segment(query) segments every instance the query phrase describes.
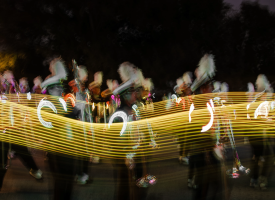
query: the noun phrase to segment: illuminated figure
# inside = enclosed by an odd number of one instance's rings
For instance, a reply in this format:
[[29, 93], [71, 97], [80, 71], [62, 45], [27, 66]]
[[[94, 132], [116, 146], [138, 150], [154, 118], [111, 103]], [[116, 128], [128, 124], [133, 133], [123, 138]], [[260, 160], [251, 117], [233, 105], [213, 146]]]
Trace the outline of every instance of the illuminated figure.
[[117, 98], [114, 94], [113, 96], [113, 91], [118, 87], [118, 83], [117, 80], [114, 80], [108, 79], [106, 82], [108, 89], [104, 90], [101, 94], [102, 98], [107, 100], [106, 105], [107, 112], [106, 115], [110, 117], [115, 111], [117, 109], [118, 105], [118, 96]]
[[103, 73], [101, 72], [96, 72], [94, 75], [94, 80], [93, 82], [89, 84], [89, 89], [91, 93], [92, 104], [93, 102], [95, 106], [93, 109], [93, 114], [94, 122], [97, 123], [104, 123], [104, 106], [105, 100], [102, 98], [101, 93], [101, 87], [103, 79]]
[[[271, 144], [272, 144], [272, 140], [269, 136], [265, 135], [268, 128], [267, 126], [264, 128], [259, 130], [255, 129], [255, 136], [250, 136], [249, 139], [252, 149], [253, 157], [251, 161], [251, 174], [250, 187], [257, 187], [259, 186], [262, 190], [266, 189], [268, 182], [267, 178], [269, 174], [270, 168], [272, 164], [272, 160], [273, 152]], [[265, 75], [261, 74], [257, 77], [256, 84], [256, 92], [258, 92], [255, 97], [253, 102], [259, 100], [264, 102], [259, 105], [255, 112], [255, 117], [262, 121], [263, 124], [268, 121], [268, 113], [270, 109], [268, 105], [266, 105], [272, 98], [273, 88], [271, 87], [269, 82]], [[263, 166], [261, 170], [259, 168], [259, 162], [263, 162]], [[257, 131], [258, 133], [259, 136], [257, 136]]]
[[[54, 182], [54, 199], [59, 200], [66, 200], [71, 199], [71, 195], [75, 176], [74, 167], [75, 159], [70, 156], [64, 155], [60, 153], [49, 152], [48, 155], [50, 168], [53, 174]], [[50, 70], [52, 73], [40, 86], [49, 93], [54, 99], [62, 97], [63, 91], [63, 80], [67, 80], [67, 72], [63, 61], [60, 57], [55, 59], [50, 62]], [[61, 103], [55, 106], [64, 107]], [[66, 131], [71, 131], [70, 129]], [[58, 146], [55, 147], [58, 148]], [[58, 102], [60, 101], [55, 101]]]
[[[12, 152], [11, 150], [15, 151], [15, 155], [18, 156], [21, 161], [24, 165], [29, 171], [30, 175], [34, 177], [36, 179], [42, 179], [42, 172], [38, 167], [35, 162], [31, 154], [26, 146], [24, 146], [16, 144], [12, 144], [11, 146], [10, 144], [10, 151]], [[20, 83], [21, 85], [19, 86], [14, 78], [13, 73], [10, 71], [5, 71], [3, 77], [5, 79], [4, 84], [5, 90], [5, 94], [16, 94], [16, 96], [10, 96], [11, 99], [7, 99], [10, 101], [16, 103], [20, 103], [19, 100], [19, 94], [21, 93], [20, 89], [22, 89], [22, 93], [28, 92], [28, 84], [26, 78], [20, 79]], [[10, 112], [11, 126], [15, 125], [14, 124], [13, 108], [12, 105], [10, 108]], [[9, 130], [6, 130], [4, 134], [9, 134]], [[24, 133], [24, 129], [20, 131], [22, 131], [22, 135]], [[20, 112], [25, 114], [27, 113], [25, 112]], [[24, 123], [22, 120], [22, 124]], [[24, 118], [22, 119], [25, 119], [25, 115]]]
[[202, 106], [206, 106], [208, 110], [210, 115], [210, 119], [207, 125], [205, 125], [200, 129], [197, 130], [197, 134], [192, 138], [190, 146], [189, 169], [188, 186], [195, 188], [193, 199], [202, 199], [206, 198], [209, 186], [213, 186], [216, 198], [222, 198], [222, 196], [218, 196], [223, 194], [222, 181], [222, 176], [221, 165], [220, 161], [216, 157], [214, 151], [215, 144], [216, 142], [213, 136], [213, 122], [214, 118], [212, 104], [210, 100], [212, 99], [213, 84], [212, 79], [215, 74], [215, 66], [214, 62], [213, 55], [205, 54], [202, 58], [199, 63], [199, 67], [195, 71], [196, 78], [191, 86], [191, 90], [196, 94], [204, 94], [200, 100], [195, 97], [193, 101], [194, 101], [194, 105], [195, 111]]
[[[182, 104], [182, 110], [187, 111], [189, 110], [193, 102], [191, 94], [192, 94], [190, 87], [192, 83], [192, 73], [190, 72], [185, 72], [182, 77], [178, 78], [177, 81], [177, 86], [173, 89], [176, 91], [179, 100], [177, 102], [178, 105]], [[184, 145], [186, 141], [186, 135], [188, 132], [189, 131], [185, 129], [183, 133], [178, 137], [179, 143], [179, 149], [180, 147], [179, 154], [179, 162], [181, 163], [188, 164], [189, 162], [188, 154], [189, 152], [188, 148], [186, 148], [186, 145]]]
[[42, 79], [39, 75], [38, 77], [36, 77], [33, 81], [34, 85], [32, 89], [32, 93], [37, 94], [41, 94], [42, 91], [41, 84], [43, 80]]
[[[106, 123], [106, 108], [105, 103], [107, 100], [102, 97], [101, 94], [101, 87], [103, 79], [103, 74], [101, 71], [94, 73], [94, 80], [93, 82], [89, 84], [88, 88], [90, 92], [91, 96], [92, 108], [92, 112], [93, 122], [96, 123]], [[100, 157], [97, 155], [93, 154], [92, 158], [92, 162], [95, 163], [99, 163], [100, 161]], [[97, 135], [93, 136], [96, 137], [97, 137]]]
[[152, 93], [151, 93], [154, 87], [153, 83], [151, 79], [152, 78], [148, 78], [144, 79], [144, 80], [142, 84], [144, 89], [143, 94], [143, 99], [144, 97], [146, 101], [145, 102], [147, 112], [152, 112], [154, 111], [153, 100]]
[[28, 93], [30, 89], [29, 90], [29, 86], [28, 81], [26, 77], [24, 77], [19, 80], [19, 84], [20, 92], [23, 93]]
[[[84, 122], [88, 122], [92, 123], [93, 122], [91, 113], [91, 109], [89, 104], [90, 100], [89, 90], [85, 87], [85, 83], [87, 82], [88, 78], [88, 73], [86, 67], [81, 65], [79, 67], [76, 62], [73, 60], [74, 73], [75, 79], [69, 82], [70, 87], [71, 86], [76, 97], [76, 103], [74, 109], [74, 113], [76, 113], [78, 119], [79, 119]], [[77, 183], [82, 185], [87, 183], [89, 179], [89, 162], [88, 157], [84, 159], [86, 160], [81, 159], [77, 160], [77, 166], [78, 170], [77, 171]], [[83, 131], [85, 142], [88, 138], [86, 133], [90, 130], [85, 130], [84, 125], [83, 127]]]
[[[129, 125], [122, 135], [117, 134], [116, 139], [117, 143], [123, 142], [122, 149], [126, 150], [124, 159], [115, 159], [113, 164], [114, 170], [114, 179], [116, 183], [115, 195], [114, 199], [123, 199], [127, 200], [136, 199], [140, 199], [146, 197], [147, 190], [138, 187], [136, 182], [139, 177], [137, 176], [143, 176], [144, 173], [142, 164], [136, 163], [139, 162], [137, 158], [135, 158], [135, 152], [140, 149], [140, 145], [141, 139], [138, 130], [131, 125]], [[139, 75], [136, 73], [137, 69], [134, 65], [128, 62], [123, 62], [119, 67], [118, 71], [123, 82], [118, 88], [113, 91], [113, 95], [120, 95], [121, 104], [117, 111], [121, 111], [127, 115], [128, 121], [132, 121], [136, 119], [135, 118], [132, 107], [136, 102], [136, 90], [140, 85], [140, 73]], [[120, 117], [116, 117], [114, 122], [122, 122]]]

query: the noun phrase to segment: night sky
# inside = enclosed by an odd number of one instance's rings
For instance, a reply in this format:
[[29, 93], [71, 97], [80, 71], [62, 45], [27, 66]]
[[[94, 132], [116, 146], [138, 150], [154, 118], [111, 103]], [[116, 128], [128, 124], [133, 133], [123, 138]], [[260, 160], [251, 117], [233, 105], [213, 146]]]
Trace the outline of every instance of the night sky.
[[[56, 0], [38, 1], [33, 0], [25, 1], [15, 0], [13, 1], [4, 1], [0, 6], [0, 70], [1, 74], [5, 69], [11, 69], [14, 73], [17, 80], [23, 77], [27, 77], [31, 86], [34, 78], [39, 75], [44, 78], [49, 75], [49, 63], [52, 58], [62, 56], [71, 73], [71, 59], [76, 59], [78, 64], [87, 66], [89, 73], [89, 83], [93, 81], [93, 74], [98, 71], [104, 71], [102, 90], [106, 89], [106, 79], [116, 79], [121, 82], [117, 71], [119, 64], [125, 61], [130, 61], [143, 70], [145, 78], [152, 78], [156, 93], [160, 97], [165, 93], [172, 92], [177, 80], [184, 72], [189, 71], [193, 73], [197, 66], [201, 57], [206, 53], [214, 54], [217, 68], [215, 80], [228, 83], [231, 91], [246, 91], [248, 82], [254, 83], [259, 74], [266, 74], [272, 84], [275, 80], [275, 73], [271, 73], [275, 65], [275, 15], [268, 10], [275, 11], [275, 0], [261, 0], [256, 3], [243, 3], [241, 9], [239, 5], [244, 1], [238, 0], [172, 0], [150, 1], [146, 0], [132, 1], [122, 0], [112, 1], [108, 0], [96, 1], [84, 0], [80, 2], [76, 0]], [[226, 2], [233, 5], [233, 10], [225, 4], [222, 2]], [[68, 81], [73, 78], [73, 73], [70, 74]], [[268, 5], [268, 9], [260, 5]]]

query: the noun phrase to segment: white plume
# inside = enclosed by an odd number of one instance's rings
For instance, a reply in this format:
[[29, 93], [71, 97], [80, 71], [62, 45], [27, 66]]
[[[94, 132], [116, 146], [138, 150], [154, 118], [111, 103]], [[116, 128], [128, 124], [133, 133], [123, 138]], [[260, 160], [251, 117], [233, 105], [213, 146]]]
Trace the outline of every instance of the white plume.
[[188, 71], [189, 72], [185, 72], [183, 75], [183, 79], [182, 77], [184, 83], [187, 85], [191, 85], [192, 83], [192, 73]]
[[146, 78], [145, 80], [144, 78], [143, 84], [143, 88], [146, 90], [151, 91], [153, 88], [154, 87], [152, 82], [151, 78]]
[[213, 85], [214, 87], [214, 92], [220, 92], [221, 88], [221, 83], [219, 81], [215, 81]]
[[221, 85], [221, 92], [228, 92], [229, 90], [229, 85], [225, 82], [224, 81]]
[[215, 74], [216, 69], [214, 61], [214, 56], [210, 54], [205, 54], [201, 59], [199, 63], [199, 66], [197, 74], [198, 75], [197, 78], [199, 79], [205, 74], [207, 74], [209, 78], [212, 78]]
[[57, 58], [53, 60], [52, 60], [50, 64], [50, 71], [51, 71], [53, 76], [57, 76], [61, 79], [66, 79], [67, 75], [66, 67], [65, 66], [64, 62], [61, 58]]
[[62, 59], [61, 58], [57, 58], [53, 60], [52, 60], [50, 64], [50, 70], [52, 73], [47, 80], [47, 77], [41, 85], [41, 87], [45, 88], [44, 87], [52, 84], [59, 83], [61, 79], [62, 80], [68, 79], [67, 78], [67, 73], [65, 65]]
[[183, 78], [179, 77], [181, 78], [179, 78], [176, 80], [178, 88], [179, 87], [183, 84], [183, 81], [184, 83]]
[[248, 85], [248, 92], [255, 92], [254, 85], [250, 82], [246, 85]]
[[113, 85], [113, 81], [110, 79], [109, 78], [106, 82], [107, 85], [109, 90], [112, 91]]
[[112, 91], [114, 91], [119, 85], [117, 80], [113, 80], [112, 87]]
[[133, 75], [134, 77], [135, 71], [134, 69], [135, 67], [132, 63], [128, 62], [122, 62], [124, 63], [120, 64], [118, 71], [118, 72], [120, 75], [121, 80], [124, 82], [128, 81], [131, 77], [132, 78]]
[[261, 92], [269, 88], [270, 86], [269, 82], [265, 75], [264, 74], [260, 74], [260, 76], [259, 74], [256, 81], [256, 85], [255, 83], [257, 90], [257, 92]]
[[103, 74], [100, 70], [100, 72], [96, 72], [94, 75], [94, 82], [95, 82], [101, 86], [103, 79]]
[[135, 71], [136, 74], [135, 87], [139, 87], [143, 85], [144, 79], [143, 73], [142, 73], [141, 69], [137, 69], [135, 70], [136, 72]]

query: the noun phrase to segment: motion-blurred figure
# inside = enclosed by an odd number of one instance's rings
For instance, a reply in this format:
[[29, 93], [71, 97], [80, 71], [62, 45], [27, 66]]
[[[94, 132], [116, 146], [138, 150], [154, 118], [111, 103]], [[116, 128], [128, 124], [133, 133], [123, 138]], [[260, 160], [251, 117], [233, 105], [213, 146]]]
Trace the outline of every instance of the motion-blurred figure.
[[[193, 102], [191, 95], [192, 93], [190, 87], [192, 83], [192, 73], [190, 72], [185, 72], [181, 78], [177, 79], [176, 93], [177, 92], [179, 98], [181, 99], [179, 103], [182, 103], [182, 108], [184, 111], [188, 111]], [[180, 163], [189, 164], [189, 160], [188, 156], [189, 150], [188, 146], [186, 144], [186, 137], [188, 133], [188, 131], [186, 128], [179, 136], [179, 145], [180, 149], [179, 154], [179, 159]], [[188, 186], [192, 188], [191, 184], [192, 176], [190, 180], [190, 177], [188, 181]]]
[[[38, 167], [35, 162], [31, 154], [28, 149], [28, 147], [16, 144], [12, 144], [10, 147], [10, 152], [11, 150], [15, 151], [15, 155], [19, 158], [24, 165], [29, 171], [30, 175], [34, 177], [36, 179], [42, 179], [42, 172]], [[5, 94], [16, 94], [18, 95], [8, 96], [11, 98], [10, 101], [18, 103], [20, 103], [17, 97], [18, 97], [19, 93], [21, 93], [21, 89], [22, 89], [22, 93], [28, 92], [29, 89], [27, 79], [25, 78], [20, 79], [20, 85], [18, 85], [11, 71], [5, 71], [4, 74], [3, 78], [5, 79], [4, 84], [5, 90]], [[11, 125], [12, 127], [14, 122], [13, 117], [13, 109], [14, 109], [11, 105], [10, 112]], [[28, 113], [24, 112], [22, 112], [26, 115]], [[9, 133], [7, 129], [5, 133]], [[22, 119], [25, 119], [25, 115], [24, 118]]]
[[[88, 72], [85, 66], [82, 65], [78, 66], [76, 62], [73, 60], [74, 69], [74, 73], [75, 79], [69, 82], [70, 87], [71, 86], [76, 97], [76, 103], [74, 109], [74, 113], [76, 113], [78, 119], [83, 122], [88, 122], [92, 123], [93, 122], [91, 113], [91, 109], [89, 104], [90, 98], [89, 91], [85, 86], [86, 81], [87, 83], [88, 77]], [[88, 156], [84, 159], [78, 159], [77, 162], [77, 183], [83, 185], [87, 183], [89, 179], [89, 163]], [[84, 139], [86, 142], [88, 138], [86, 133], [90, 130], [85, 130], [84, 126], [83, 125], [83, 131]]]
[[[127, 126], [126, 130], [124, 132], [121, 136], [117, 135], [116, 142], [118, 144], [124, 141], [123, 144], [122, 149], [126, 149], [125, 154], [123, 159], [115, 159], [113, 164], [114, 170], [114, 179], [116, 183], [115, 195], [114, 199], [124, 200], [141, 199], [146, 199], [146, 190], [138, 187], [136, 182], [138, 177], [144, 174], [143, 167], [141, 166], [142, 162], [135, 158], [135, 153], [132, 153], [132, 151], [137, 151], [136, 148], [139, 148], [139, 141], [141, 141], [140, 135], [133, 136], [134, 132], [137, 132], [137, 130], [134, 131], [135, 128], [131, 126]], [[140, 79], [136, 72], [136, 68], [133, 64], [128, 62], [124, 62], [119, 67], [118, 71], [123, 82], [118, 88], [113, 91], [113, 95], [120, 95], [121, 104], [117, 111], [121, 111], [126, 114], [129, 121], [135, 120], [132, 107], [136, 101], [136, 90], [139, 86]], [[114, 122], [122, 122], [120, 118], [115, 118]], [[135, 148], [136, 144], [138, 146]]]
[[[272, 143], [271, 139], [266, 133], [269, 127], [267, 127], [261, 130], [256, 130], [255, 136], [250, 136], [249, 139], [252, 149], [253, 157], [251, 161], [251, 175], [250, 186], [255, 187], [259, 186], [263, 190], [267, 188], [268, 182], [268, 176], [270, 173], [270, 167], [272, 166], [273, 150]], [[258, 100], [263, 101], [270, 101], [272, 98], [273, 89], [270, 85], [268, 80], [264, 74], [260, 74], [256, 81], [256, 91], [259, 92], [255, 97], [254, 101]], [[265, 123], [268, 119], [265, 117], [266, 113], [258, 112], [258, 114], [261, 118], [262, 123]], [[262, 168], [260, 171], [259, 163], [262, 162]], [[269, 111], [265, 109], [267, 113]], [[260, 111], [261, 108], [258, 107]]]
[[[216, 142], [213, 136], [214, 127], [211, 127], [204, 131], [198, 130], [194, 130], [198, 133], [193, 133], [194, 137], [192, 141], [189, 162], [189, 182], [192, 177], [192, 184], [195, 189], [193, 199], [222, 198], [223, 193], [222, 180], [222, 174], [221, 165], [220, 161], [215, 153], [214, 149]], [[200, 106], [205, 106], [206, 104], [211, 105], [210, 99], [213, 98], [211, 94], [214, 88], [213, 87], [212, 77], [215, 75], [215, 66], [213, 56], [207, 54], [202, 57], [199, 63], [199, 67], [195, 70], [196, 79], [191, 86], [191, 90], [197, 94], [206, 94], [200, 99], [194, 99], [194, 109], [203, 108]], [[212, 188], [211, 192], [208, 188]], [[201, 134], [205, 135], [203, 138]]]
[[[75, 175], [74, 164], [74, 159], [70, 156], [59, 153], [53, 152], [48, 152], [49, 162], [50, 168], [53, 175], [54, 183], [54, 190], [53, 199], [58, 200], [66, 200], [71, 199], [73, 184]], [[61, 58], [57, 58], [52, 60], [50, 64], [50, 70], [52, 73], [40, 86], [55, 98], [61, 97], [64, 89], [62, 82], [67, 79], [67, 73], [65, 65]], [[63, 106], [58, 104], [57, 106]], [[58, 102], [60, 101], [55, 101]], [[70, 131], [72, 130], [67, 130]]]
[[[88, 89], [89, 89], [91, 94], [92, 110], [93, 122], [96, 123], [104, 123], [104, 122], [106, 119], [106, 107], [105, 105], [106, 99], [104, 99], [101, 95], [101, 87], [103, 80], [103, 74], [101, 71], [94, 73], [94, 80], [93, 82], [89, 84]], [[100, 157], [94, 153], [93, 152], [92, 159], [91, 158], [93, 164], [94, 163], [95, 164], [100, 162]], [[96, 139], [97, 140], [98, 135], [94, 135], [94, 136]]]

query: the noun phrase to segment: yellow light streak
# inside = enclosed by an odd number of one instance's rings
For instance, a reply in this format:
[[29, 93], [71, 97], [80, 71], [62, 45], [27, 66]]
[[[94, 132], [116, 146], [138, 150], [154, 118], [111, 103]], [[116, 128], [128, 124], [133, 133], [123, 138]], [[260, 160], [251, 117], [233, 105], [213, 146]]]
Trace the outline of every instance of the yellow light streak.
[[[190, 149], [194, 153], [200, 152], [208, 149], [213, 149], [216, 143], [215, 129], [219, 120], [219, 125], [221, 134], [227, 129], [230, 120], [234, 135], [234, 139], [237, 146], [243, 142], [243, 137], [248, 136], [252, 136], [257, 139], [262, 137], [265, 129], [265, 136], [270, 137], [275, 137], [274, 131], [275, 125], [274, 121], [275, 115], [274, 110], [269, 106], [265, 109], [267, 113], [258, 113], [258, 118], [247, 119], [247, 115], [253, 115], [257, 109], [264, 101], [247, 102], [247, 97], [245, 93], [234, 92], [225, 94], [219, 96], [222, 100], [226, 99], [222, 106], [215, 103], [215, 112], [212, 119], [210, 110], [211, 106], [206, 106], [210, 99], [214, 99], [216, 94], [207, 94], [192, 96], [192, 100], [194, 108], [192, 115], [192, 121], [189, 123], [189, 111], [192, 106], [187, 104], [184, 110], [181, 106], [176, 106], [176, 101], [170, 100], [154, 103], [154, 110], [147, 110], [139, 109], [140, 120], [132, 122], [128, 122], [122, 138], [120, 135], [124, 123], [113, 123], [108, 130], [103, 123], [89, 123], [67, 118], [66, 113], [62, 105], [59, 101], [59, 97], [44, 95], [33, 95], [29, 101], [26, 94], [20, 94], [18, 99], [17, 95], [6, 95], [6, 99], [2, 94], [0, 105], [0, 140], [6, 142], [18, 144], [50, 152], [60, 153], [70, 156], [76, 156], [80, 158], [89, 157], [91, 154], [99, 156], [104, 159], [125, 159], [127, 154], [131, 153], [138, 157], [145, 155], [149, 156], [149, 161], [173, 158], [178, 156], [177, 142], [173, 138], [175, 137], [184, 138], [183, 142], [186, 149]], [[37, 104], [45, 97], [57, 108], [57, 114], [49, 108], [45, 107], [41, 108], [41, 117], [46, 121], [52, 123], [52, 128], [44, 127], [39, 120], [37, 113]], [[154, 149], [150, 146], [151, 140], [149, 131], [150, 129], [158, 135], [154, 138], [158, 146]], [[203, 126], [207, 125], [213, 118], [213, 124], [211, 128], [205, 132], [201, 132]], [[93, 134], [84, 137], [83, 130], [89, 132], [93, 126]], [[67, 114], [72, 111], [73, 106], [67, 101]], [[170, 108], [166, 111], [166, 105], [168, 101], [172, 102]], [[14, 122], [12, 127], [11, 116], [11, 107]], [[265, 99], [271, 105], [273, 99]], [[140, 141], [137, 149], [131, 148], [137, 145], [137, 141]], [[68, 132], [73, 136], [68, 139]], [[185, 99], [187, 103], [187, 97], [180, 97]], [[147, 123], [151, 126], [149, 130]], [[249, 109], [246, 108], [249, 103]]]

